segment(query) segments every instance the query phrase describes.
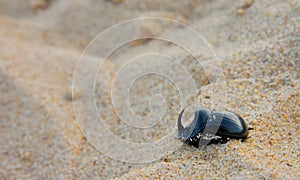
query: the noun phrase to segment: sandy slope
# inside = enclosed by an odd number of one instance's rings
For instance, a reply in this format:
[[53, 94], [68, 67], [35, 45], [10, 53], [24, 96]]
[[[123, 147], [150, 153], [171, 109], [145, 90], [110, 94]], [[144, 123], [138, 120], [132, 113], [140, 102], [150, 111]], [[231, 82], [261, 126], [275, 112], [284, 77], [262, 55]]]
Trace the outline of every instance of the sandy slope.
[[[0, 1], [0, 138], [0, 178], [7, 179], [30, 178], [39, 179], [43, 177], [72, 179], [77, 178], [119, 178], [128, 179], [145, 177], [152, 178], [235, 178], [248, 177], [253, 179], [260, 178], [278, 178], [299, 179], [300, 133], [299, 95], [300, 86], [299, 68], [300, 62], [300, 4], [296, 1], [256, 1], [252, 5], [251, 1], [181, 1], [175, 2], [165, 1], [159, 2], [145, 1], [137, 3], [130, 1], [65, 1], [61, 0], [29, 1]], [[159, 160], [144, 164], [125, 163], [109, 157], [93, 148], [82, 134], [76, 123], [70, 94], [70, 89], [73, 73], [81, 53], [92, 38], [106, 28], [124, 20], [143, 16], [167, 17], [189, 24], [206, 38], [218, 55], [226, 83], [226, 109], [240, 113], [254, 129], [246, 142], [233, 141], [220, 145], [213, 145], [200, 149], [184, 146]], [[173, 127], [179, 109], [179, 97], [171, 83], [160, 77], [152, 77], [151, 82], [144, 78], [133, 87], [131, 106], [140, 116], [149, 113], [149, 107], [143, 102], [155, 92], [165, 95], [168, 106], [164, 119], [165, 124], [158, 124], [152, 131], [138, 130], [128, 126], [118, 118], [111, 105], [109, 89], [116, 72], [127, 60], [137, 55], [152, 52], [157, 52], [171, 56], [175, 61], [184, 65], [196, 81], [200, 91], [188, 100], [187, 104], [197, 101], [208, 107], [212, 105], [211, 98], [225, 96], [212, 93], [223, 85], [214, 74], [217, 70], [212, 64], [213, 58], [204, 47], [198, 49], [197, 54], [204, 69], [199, 68], [190, 56], [174, 45], [158, 41], [138, 41], [133, 44], [125, 45], [109, 57], [109, 61], [104, 64], [103, 79], [97, 79], [96, 100], [109, 129], [122, 139], [143, 142], [159, 139]], [[124, 31], [119, 35], [134, 36], [160, 34], [173, 36], [192, 43], [194, 39], [189, 37], [185, 29], [158, 23], [138, 24], [136, 31]], [[75, 102], [84, 102], [88, 91], [84, 81], [92, 80], [97, 63], [102, 60], [104, 52], [97, 49], [90, 50], [87, 56], [88, 62], [81, 68], [84, 80], [79, 86]], [[97, 123], [92, 119], [83, 124], [97, 140], [103, 132]], [[107, 43], [98, 45], [102, 48], [111, 46], [117, 37], [107, 37]], [[113, 149], [119, 147], [104, 141], [104, 147]], [[128, 73], [142, 69], [147, 67], [132, 66]], [[175, 65], [164, 65], [166, 71], [176, 69]], [[128, 151], [123, 155], [134, 156], [133, 152]], [[85, 108], [93, 109], [93, 103]], [[84, 114], [88, 120], [89, 110]]]

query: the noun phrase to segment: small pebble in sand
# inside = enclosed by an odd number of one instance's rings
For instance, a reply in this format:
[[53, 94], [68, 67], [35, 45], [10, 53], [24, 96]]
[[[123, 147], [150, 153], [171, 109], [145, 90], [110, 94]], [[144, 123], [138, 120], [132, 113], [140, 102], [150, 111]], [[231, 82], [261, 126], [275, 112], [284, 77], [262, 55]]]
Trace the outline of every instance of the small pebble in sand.
[[238, 10], [237, 11], [237, 15], [240, 15], [241, 16], [245, 14], [245, 10], [249, 8], [253, 5], [254, 1], [255, 0], [245, 0]]
[[208, 95], [203, 96], [207, 99], [210, 99], [210, 96]]
[[252, 6], [254, 2], [254, 0], [245, 0], [242, 5], [241, 7], [242, 9], [246, 9]]
[[31, 7], [33, 10], [44, 9], [48, 7], [50, 3], [50, 0], [35, 0], [31, 1]]
[[70, 101], [79, 99], [81, 97], [82, 93], [79, 87], [73, 87], [72, 89], [72, 86], [68, 88], [68, 90], [65, 95], [65, 98]]
[[245, 14], [245, 10], [240, 8], [240, 9], [237, 10], [237, 15], [240, 15], [241, 16]]
[[21, 156], [23, 160], [30, 160], [31, 156], [32, 155], [30, 151], [22, 151], [21, 149], [20, 153], [20, 157]]

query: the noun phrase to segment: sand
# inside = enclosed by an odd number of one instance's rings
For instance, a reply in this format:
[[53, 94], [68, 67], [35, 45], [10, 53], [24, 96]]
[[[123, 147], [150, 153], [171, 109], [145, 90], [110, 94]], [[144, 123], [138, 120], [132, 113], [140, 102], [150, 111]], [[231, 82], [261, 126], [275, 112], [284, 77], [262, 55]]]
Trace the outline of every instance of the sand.
[[[0, 0], [0, 146], [0, 179], [7, 179], [160, 179], [239, 179], [243, 178], [256, 179], [300, 179], [300, 157], [300, 73], [300, 4], [297, 0], [281, 1], [277, 0], [211, 1], [138, 1], [114, 0], [96, 1], [30, 0], [21, 2], [16, 0], [6, 1]], [[176, 134], [176, 121], [178, 113], [184, 106], [188, 111], [184, 117], [184, 126], [191, 119], [193, 110], [200, 107], [221, 108], [240, 114], [252, 129], [246, 141], [232, 140], [225, 144], [217, 144], [197, 149], [184, 144], [174, 138]], [[197, 40], [186, 27], [165, 21], [145, 20], [132, 26], [124, 26], [121, 31], [107, 35], [95, 48], [84, 50], [95, 36], [111, 26], [129, 19], [148, 16], [168, 18], [188, 25], [201, 34], [211, 46], [217, 57], [210, 50], [206, 44]], [[104, 61], [107, 50], [115, 48], [115, 43], [125, 38], [137, 38], [143, 36], [166, 37], [185, 44], [194, 56], [174, 44], [160, 40], [139, 40], [125, 44], [115, 51]], [[129, 95], [124, 90], [132, 79], [130, 75], [140, 76], [142, 71], [153, 71], [157, 74], [142, 76], [132, 85]], [[132, 63], [124, 66], [131, 58], [148, 53], [161, 53], [173, 59], [155, 56], [140, 56], [136, 60], [144, 63]], [[138, 116], [128, 116], [128, 121], [124, 121], [117, 112], [127, 112], [131, 108]], [[72, 101], [72, 82], [75, 69], [79, 72], [80, 83], [75, 83]], [[181, 101], [177, 86], [183, 88], [184, 95], [189, 94], [180, 106]], [[163, 76], [157, 76], [158, 72], [167, 73], [177, 81], [173, 82]], [[95, 74], [103, 61], [101, 76], [95, 79]], [[188, 82], [189, 77], [195, 81], [195, 87]], [[78, 64], [80, 57], [85, 59], [86, 63]], [[103, 121], [99, 122], [95, 113], [99, 113]], [[127, 124], [149, 127], [151, 128], [137, 128]], [[136, 147], [128, 146], [129, 142], [137, 143]], [[113, 97], [110, 90], [113, 84], [115, 89]], [[180, 71], [179, 64], [185, 67], [185, 71]], [[115, 137], [126, 144], [116, 142]], [[130, 106], [125, 107], [128, 97]], [[187, 70], [191, 77], [184, 75]], [[94, 80], [96, 89], [92, 91]], [[112, 100], [117, 103], [113, 108]], [[91, 101], [95, 96], [95, 104]], [[165, 98], [163, 103], [161, 96]]]

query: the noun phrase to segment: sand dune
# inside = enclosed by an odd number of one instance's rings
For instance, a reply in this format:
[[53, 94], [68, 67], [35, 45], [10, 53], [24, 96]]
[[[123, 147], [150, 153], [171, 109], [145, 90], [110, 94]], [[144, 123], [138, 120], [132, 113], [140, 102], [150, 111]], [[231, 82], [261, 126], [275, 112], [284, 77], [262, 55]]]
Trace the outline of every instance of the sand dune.
[[[19, 1], [15, 0], [7, 1], [0, 0], [0, 145], [0, 179], [39, 179], [43, 178], [90, 179], [130, 179], [159, 178], [174, 179], [257, 178], [299, 179], [300, 133], [299, 125], [300, 121], [300, 79], [299, 75], [300, 55], [300, 3], [294, 0], [284, 1], [221, 1], [143, 1], [139, 2], [116, 0], [91, 1], [35, 0]], [[126, 122], [119, 117], [116, 109], [123, 113], [129, 110], [125, 104], [128, 97], [117, 94], [116, 105], [112, 104], [111, 88], [113, 84], [117, 93], [128, 85], [121, 81], [130, 80], [132, 74], [143, 70], [167, 72], [178, 81], [178, 87], [190, 88], [188, 78], [177, 68], [180, 63], [196, 82], [197, 91], [187, 98], [183, 105], [190, 108], [185, 119], [192, 115], [191, 110], [197, 106], [211, 107], [223, 103], [225, 109], [236, 112], [242, 116], [253, 129], [250, 133], [250, 138], [243, 142], [232, 140], [225, 144], [217, 144], [198, 149], [165, 138], [160, 150], [150, 145], [139, 152], [129, 151], [127, 147], [120, 147], [117, 142], [112, 142], [113, 137], [106, 133], [108, 130], [121, 141], [138, 143], [153, 142], [173, 134], [176, 129], [176, 120], [180, 107], [180, 95], [174, 83], [163, 77], [154, 75], [144, 76], [137, 80], [128, 94], [130, 107], [138, 116]], [[204, 37], [217, 55], [217, 60], [206, 44], [197, 44], [197, 38], [190, 36], [188, 28], [161, 21], [144, 21], [131, 27], [125, 26], [117, 33], [109, 34], [100, 41], [91, 41], [108, 27], [129, 19], [146, 16], [168, 18], [189, 25]], [[115, 43], [127, 38], [135, 38], [144, 36], [167, 37], [186, 41], [196, 54], [192, 56], [174, 43], [151, 39], [141, 40], [123, 44], [106, 58], [107, 51], [115, 48]], [[129, 64], [132, 58], [151, 53], [164, 54], [173, 61], [162, 58], [139, 64]], [[144, 157], [154, 158], [152, 162], [146, 163], [120, 162], [123, 156], [129, 159]], [[72, 82], [75, 69], [79, 72], [80, 82], [74, 88], [72, 103]], [[101, 127], [98, 120], [91, 114], [97, 110], [107, 129]], [[159, 113], [165, 107], [165, 113], [162, 117], [148, 116], [152, 111]], [[156, 125], [151, 128], [136, 128], [129, 123], [144, 125]], [[77, 117], [84, 120], [76, 121], [73, 105], [78, 106]], [[140, 56], [137, 60], [146, 60], [155, 56]], [[94, 74], [103, 62], [99, 78]], [[158, 94], [164, 95], [165, 101], [160, 101]], [[77, 67], [80, 58], [87, 60]], [[90, 42], [98, 45], [86, 49]], [[85, 103], [94, 98], [96, 103]], [[95, 92], [90, 82], [95, 82]], [[176, 151], [165, 151], [175, 147]], [[150, 96], [153, 104], [148, 105]], [[121, 79], [116, 81], [119, 72]]]

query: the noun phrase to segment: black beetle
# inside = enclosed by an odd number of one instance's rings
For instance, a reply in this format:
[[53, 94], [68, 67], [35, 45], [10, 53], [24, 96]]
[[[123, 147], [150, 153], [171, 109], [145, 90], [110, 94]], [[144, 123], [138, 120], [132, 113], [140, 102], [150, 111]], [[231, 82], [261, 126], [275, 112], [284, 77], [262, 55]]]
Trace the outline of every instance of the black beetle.
[[211, 144], [221, 143], [225, 143], [231, 139], [246, 139], [248, 135], [248, 128], [246, 123], [244, 119], [240, 116], [235, 113], [227, 111], [211, 111], [208, 109], [200, 109], [194, 112], [194, 120], [187, 127], [183, 127], [181, 120], [184, 110], [184, 108], [180, 113], [178, 117], [178, 138], [182, 139], [186, 143], [195, 147], [199, 147], [199, 143], [201, 139], [203, 143], [208, 145]]

